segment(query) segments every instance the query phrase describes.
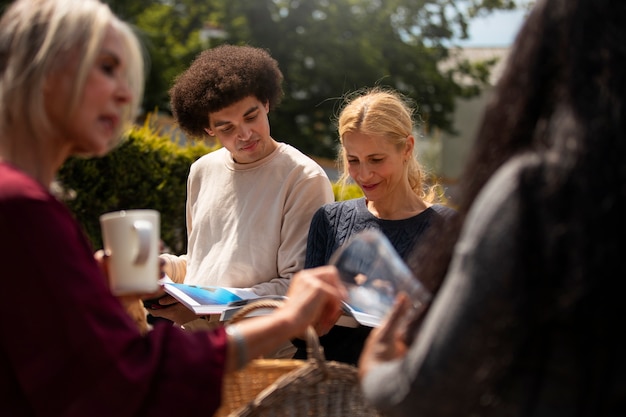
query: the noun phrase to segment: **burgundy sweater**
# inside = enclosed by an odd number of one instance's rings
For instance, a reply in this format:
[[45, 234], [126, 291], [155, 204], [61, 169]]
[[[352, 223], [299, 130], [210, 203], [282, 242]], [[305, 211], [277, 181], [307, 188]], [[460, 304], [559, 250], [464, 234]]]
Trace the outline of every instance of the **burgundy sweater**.
[[0, 311], [0, 416], [172, 416], [211, 415], [219, 407], [226, 352], [226, 338], [222, 328], [209, 333], [190, 333], [167, 325], [159, 325], [145, 336], [141, 335], [121, 304], [110, 292], [93, 256], [93, 252], [81, 228], [68, 209], [36, 181], [8, 164], [0, 162], [0, 268], [2, 280]]

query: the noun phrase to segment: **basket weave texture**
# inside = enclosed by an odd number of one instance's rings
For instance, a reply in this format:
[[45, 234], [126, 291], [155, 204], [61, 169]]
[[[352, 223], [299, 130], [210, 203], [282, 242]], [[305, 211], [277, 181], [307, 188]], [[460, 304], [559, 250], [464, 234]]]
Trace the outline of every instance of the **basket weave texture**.
[[230, 373], [224, 376], [222, 395], [222, 405], [214, 415], [216, 417], [224, 417], [244, 406], [258, 395], [262, 391], [273, 383], [280, 377], [302, 366], [306, 365], [307, 361], [292, 359], [257, 359], [252, 361], [242, 370]]
[[[383, 415], [367, 403], [361, 391], [356, 367], [347, 364], [325, 360], [317, 335], [310, 326], [306, 335], [308, 357], [307, 361], [288, 359], [256, 359], [242, 370], [225, 376], [223, 388], [222, 406], [215, 415], [221, 417], [268, 416], [301, 417], [319, 416], [382, 417]], [[230, 322], [239, 320], [251, 311], [260, 308], [276, 307], [280, 305], [279, 301], [260, 301], [249, 305], [238, 313]]]

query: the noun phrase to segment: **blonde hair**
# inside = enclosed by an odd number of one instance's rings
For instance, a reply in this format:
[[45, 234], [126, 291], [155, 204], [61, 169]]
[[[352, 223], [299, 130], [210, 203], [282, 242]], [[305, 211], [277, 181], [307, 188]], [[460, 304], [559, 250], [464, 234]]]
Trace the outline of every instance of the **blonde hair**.
[[[337, 121], [340, 144], [341, 144], [337, 161], [341, 175], [338, 182], [343, 186], [349, 181], [348, 163], [343, 141], [346, 133], [361, 133], [386, 139], [400, 150], [406, 146], [407, 138], [413, 134], [415, 108], [411, 104], [410, 100], [395, 90], [378, 87], [369, 89], [359, 90], [347, 96]], [[426, 187], [424, 183], [425, 175], [421, 166], [414, 155], [407, 161], [407, 174], [410, 187], [420, 199], [430, 202], [435, 201], [436, 194], [433, 187]]]
[[70, 92], [70, 106], [67, 113], [69, 119], [78, 107], [88, 73], [93, 65], [107, 31], [111, 28], [121, 36], [127, 56], [127, 81], [132, 93], [132, 100], [123, 115], [123, 128], [138, 115], [144, 87], [144, 55], [140, 44], [131, 27], [116, 17], [106, 5], [97, 0], [17, 0], [6, 11], [0, 21], [0, 132], [16, 125], [25, 126], [30, 129], [35, 141], [41, 140], [52, 126], [44, 107], [43, 90], [47, 77], [67, 64], [70, 57], [78, 57], [76, 80]]

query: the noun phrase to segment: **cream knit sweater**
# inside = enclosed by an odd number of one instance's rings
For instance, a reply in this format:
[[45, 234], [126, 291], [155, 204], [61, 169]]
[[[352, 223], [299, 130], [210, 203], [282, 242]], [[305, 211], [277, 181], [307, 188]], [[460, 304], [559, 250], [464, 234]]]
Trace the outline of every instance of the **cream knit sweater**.
[[290, 145], [279, 143], [277, 149], [264, 159], [250, 164], [236, 164], [225, 147], [202, 157], [192, 165], [188, 179], [187, 204], [188, 253], [179, 257], [165, 255], [173, 271], [171, 278], [175, 281], [196, 285], [214, 285], [230, 287], [249, 288], [260, 295], [285, 293], [292, 275], [303, 268], [309, 225], [314, 212], [324, 204], [335, 200], [329, 179], [320, 166]]

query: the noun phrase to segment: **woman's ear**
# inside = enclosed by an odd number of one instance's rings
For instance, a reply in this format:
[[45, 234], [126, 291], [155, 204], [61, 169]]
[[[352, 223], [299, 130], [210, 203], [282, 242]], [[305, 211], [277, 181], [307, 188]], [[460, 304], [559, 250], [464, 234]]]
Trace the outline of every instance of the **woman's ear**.
[[214, 137], [215, 135], [213, 131], [209, 128], [204, 128], [204, 130], [209, 136]]
[[404, 153], [405, 160], [407, 160], [413, 157], [413, 155], [415, 144], [415, 140], [413, 136], [414, 135], [408, 135], [406, 139]]

